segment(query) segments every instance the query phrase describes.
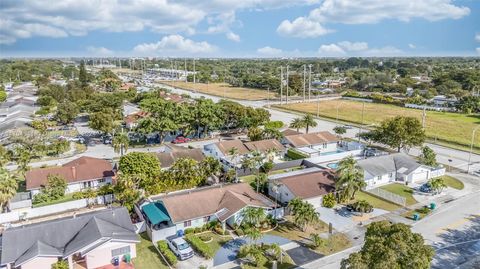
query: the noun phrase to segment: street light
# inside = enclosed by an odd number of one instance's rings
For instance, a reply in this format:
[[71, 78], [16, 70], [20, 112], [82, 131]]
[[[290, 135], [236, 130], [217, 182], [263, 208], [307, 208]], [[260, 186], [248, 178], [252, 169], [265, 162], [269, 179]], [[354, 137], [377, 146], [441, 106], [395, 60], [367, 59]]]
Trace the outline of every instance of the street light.
[[480, 127], [480, 125], [478, 126], [477, 127], [473, 129], [472, 133], [472, 137], [470, 149], [468, 163], [467, 170], [467, 174], [471, 173], [470, 172], [471, 159], [472, 155], [473, 147], [475, 138], [475, 134], [476, 132]]

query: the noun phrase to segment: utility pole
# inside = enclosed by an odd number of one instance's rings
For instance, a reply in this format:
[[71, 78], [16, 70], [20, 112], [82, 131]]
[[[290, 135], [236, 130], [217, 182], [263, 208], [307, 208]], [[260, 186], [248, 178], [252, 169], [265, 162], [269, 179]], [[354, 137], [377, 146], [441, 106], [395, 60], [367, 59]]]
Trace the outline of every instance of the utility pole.
[[467, 174], [471, 173], [470, 172], [471, 159], [472, 155], [474, 142], [475, 138], [475, 134], [476, 132], [480, 127], [480, 126], [477, 126], [477, 127], [473, 129], [472, 133], [472, 137], [471, 142], [469, 156], [467, 168]]
[[308, 99], [310, 102], [311, 96], [311, 72], [312, 64], [309, 64], [309, 72], [308, 87]]
[[283, 66], [280, 66], [281, 73], [280, 76], [280, 105], [282, 104], [283, 100]]
[[303, 102], [307, 101], [306, 100], [305, 97], [306, 99], [306, 66], [304, 63], [303, 68], [304, 66], [303, 75]]
[[193, 58], [193, 81], [194, 85], [196, 82], [196, 78], [195, 63], [195, 58]]
[[288, 102], [289, 88], [289, 67], [287, 64], [286, 69], [286, 103], [288, 106]]

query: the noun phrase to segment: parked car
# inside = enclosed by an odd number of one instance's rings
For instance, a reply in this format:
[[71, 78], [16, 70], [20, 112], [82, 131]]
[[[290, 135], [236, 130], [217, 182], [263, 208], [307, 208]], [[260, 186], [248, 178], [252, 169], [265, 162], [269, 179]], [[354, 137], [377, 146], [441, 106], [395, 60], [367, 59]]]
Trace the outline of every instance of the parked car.
[[193, 250], [187, 242], [181, 237], [170, 237], [172, 238], [167, 238], [167, 242], [169, 247], [172, 251], [177, 257], [177, 258], [181, 260], [185, 260], [191, 258], [194, 254]]
[[182, 136], [179, 136], [177, 137], [171, 142], [175, 144], [186, 143], [190, 141], [190, 139]]
[[421, 185], [419, 189], [420, 189], [421, 192], [429, 193], [433, 191], [432, 190], [431, 187], [429, 183], [424, 183], [426, 184]]

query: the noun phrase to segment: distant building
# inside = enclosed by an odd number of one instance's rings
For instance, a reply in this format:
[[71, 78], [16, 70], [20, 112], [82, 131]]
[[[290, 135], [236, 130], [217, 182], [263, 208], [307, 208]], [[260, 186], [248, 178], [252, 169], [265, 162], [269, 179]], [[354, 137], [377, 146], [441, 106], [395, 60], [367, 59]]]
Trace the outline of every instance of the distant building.
[[339, 137], [327, 131], [319, 132], [305, 134], [289, 135], [284, 137], [282, 143], [289, 146], [294, 148], [304, 154], [310, 157], [318, 156], [319, 155], [337, 152], [338, 148]]
[[46, 185], [48, 181], [48, 176], [53, 175], [59, 176], [65, 179], [67, 183], [67, 188], [66, 193], [71, 193], [79, 191], [89, 188], [97, 188], [106, 184], [114, 184], [113, 179], [115, 175], [111, 163], [107, 160], [88, 157], [80, 157], [61, 166], [62, 167], [40, 168], [31, 170], [26, 173], [26, 189], [31, 192], [32, 197], [41, 191], [41, 187]]

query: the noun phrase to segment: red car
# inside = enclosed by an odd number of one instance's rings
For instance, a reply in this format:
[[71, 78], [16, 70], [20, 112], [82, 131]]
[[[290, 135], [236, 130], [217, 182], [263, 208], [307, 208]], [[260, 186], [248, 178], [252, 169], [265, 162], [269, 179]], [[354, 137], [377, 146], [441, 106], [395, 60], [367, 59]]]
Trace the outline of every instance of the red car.
[[172, 143], [177, 144], [186, 143], [190, 141], [190, 139], [182, 136], [179, 136], [175, 138], [172, 142]]

